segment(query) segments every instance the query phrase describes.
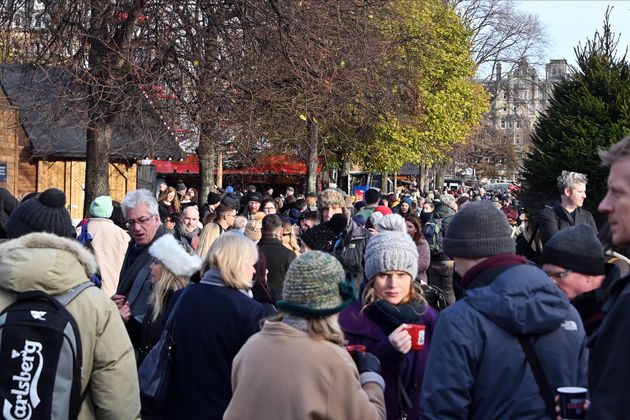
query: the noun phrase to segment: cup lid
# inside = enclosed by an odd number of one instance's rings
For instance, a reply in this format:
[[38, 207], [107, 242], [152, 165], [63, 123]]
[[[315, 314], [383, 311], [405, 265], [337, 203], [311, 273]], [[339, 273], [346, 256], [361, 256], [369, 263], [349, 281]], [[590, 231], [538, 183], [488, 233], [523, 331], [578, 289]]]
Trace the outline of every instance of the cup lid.
[[585, 388], [581, 387], [561, 387], [557, 388], [557, 393], [568, 393], [570, 394], [585, 393], [589, 391]]

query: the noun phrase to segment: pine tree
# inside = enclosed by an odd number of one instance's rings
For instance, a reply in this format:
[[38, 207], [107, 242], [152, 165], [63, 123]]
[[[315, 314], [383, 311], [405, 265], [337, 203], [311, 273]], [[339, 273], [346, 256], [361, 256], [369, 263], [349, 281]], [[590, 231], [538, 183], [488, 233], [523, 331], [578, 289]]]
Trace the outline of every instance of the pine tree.
[[531, 149], [523, 164], [524, 188], [519, 196], [530, 214], [537, 214], [545, 204], [549, 204], [558, 198], [557, 179], [563, 169], [588, 175], [586, 208], [598, 219], [597, 206], [605, 194], [607, 170], [601, 166], [597, 153], [598, 149], [606, 148], [630, 134], [630, 66], [626, 61], [626, 55], [618, 59], [616, 49], [618, 41], [608, 24], [610, 9], [605, 14], [603, 33], [596, 32], [593, 39], [587, 41], [585, 46], [578, 45], [575, 49], [577, 64], [570, 76], [554, 86], [553, 96], [545, 113], [537, 121], [531, 140]]

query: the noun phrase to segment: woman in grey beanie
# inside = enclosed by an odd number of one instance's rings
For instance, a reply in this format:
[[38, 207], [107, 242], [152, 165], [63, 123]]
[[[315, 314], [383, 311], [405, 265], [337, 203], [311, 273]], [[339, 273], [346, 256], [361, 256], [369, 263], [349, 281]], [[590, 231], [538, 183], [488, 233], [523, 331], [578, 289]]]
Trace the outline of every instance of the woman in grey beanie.
[[[418, 419], [419, 413], [420, 392], [434, 324], [437, 314], [435, 310], [426, 304], [419, 284], [413, 281], [417, 274], [418, 260], [417, 247], [402, 225], [400, 230], [382, 230], [368, 242], [365, 254], [365, 277], [367, 281], [363, 286], [362, 299], [352, 304], [339, 315], [339, 322], [350, 344], [364, 344], [368, 351], [375, 354], [382, 361], [382, 375], [386, 383], [385, 398], [388, 419], [397, 419], [401, 418]], [[424, 348], [419, 351], [411, 350], [411, 337], [406, 328], [408, 324], [425, 324]]]

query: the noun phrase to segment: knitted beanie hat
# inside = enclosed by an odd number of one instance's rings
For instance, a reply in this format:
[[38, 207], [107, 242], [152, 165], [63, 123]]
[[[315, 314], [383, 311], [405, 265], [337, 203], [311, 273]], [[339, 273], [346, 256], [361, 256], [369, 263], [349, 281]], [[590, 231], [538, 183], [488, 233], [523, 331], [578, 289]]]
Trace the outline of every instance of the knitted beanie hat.
[[89, 209], [90, 213], [93, 217], [100, 218], [110, 218], [113, 211], [113, 206], [111, 197], [107, 196], [99, 196], [92, 202]]
[[11, 239], [16, 238], [34, 232], [48, 232], [60, 236], [76, 239], [76, 232], [73, 226], [70, 215], [65, 207], [66, 201], [65, 193], [55, 188], [51, 188], [41, 193], [38, 197], [30, 199], [20, 204], [11, 214], [6, 226], [7, 237]]
[[468, 204], [452, 218], [448, 226], [443, 243], [445, 252], [450, 258], [459, 257], [473, 259], [487, 257], [502, 254], [515, 254], [515, 240], [511, 237], [512, 231], [504, 213], [496, 208], [487, 199]]
[[418, 254], [417, 247], [411, 238], [406, 232], [392, 231], [382, 231], [368, 241], [365, 251], [364, 263], [365, 279], [370, 280], [379, 273], [391, 271], [400, 271], [408, 273], [414, 280], [418, 273]]
[[246, 202], [249, 202], [254, 201], [260, 203], [262, 203], [263, 199], [263, 197], [261, 193], [256, 191], [248, 194]]
[[219, 203], [221, 200], [221, 196], [215, 192], [209, 192], [207, 198], [207, 202], [209, 205], [213, 205]]
[[404, 218], [398, 214], [390, 214], [382, 217], [375, 223], [375, 227], [378, 232], [392, 231], [407, 233], [406, 223]]
[[201, 269], [202, 261], [198, 255], [190, 255], [172, 235], [168, 234], [161, 236], [153, 242], [149, 249], [149, 254], [154, 258], [164, 265], [164, 267], [175, 275], [189, 277]]
[[331, 255], [320, 251], [309, 251], [296, 258], [290, 265], [286, 273], [283, 291], [283, 299], [276, 304], [281, 311], [307, 317], [317, 318], [329, 316], [339, 312], [357, 298], [354, 283], [347, 279], [343, 267], [337, 259]]
[[176, 190], [179, 191], [183, 191], [187, 189], [185, 184], [184, 184], [182, 180], [178, 180], [180, 181], [176, 184]]
[[593, 229], [588, 225], [580, 224], [558, 231], [545, 245], [541, 255], [540, 264], [552, 264], [580, 273], [590, 275], [600, 275], [604, 274], [604, 250]]
[[405, 203], [410, 207], [411, 207], [413, 202], [411, 198], [406, 196], [400, 200], [400, 204]]

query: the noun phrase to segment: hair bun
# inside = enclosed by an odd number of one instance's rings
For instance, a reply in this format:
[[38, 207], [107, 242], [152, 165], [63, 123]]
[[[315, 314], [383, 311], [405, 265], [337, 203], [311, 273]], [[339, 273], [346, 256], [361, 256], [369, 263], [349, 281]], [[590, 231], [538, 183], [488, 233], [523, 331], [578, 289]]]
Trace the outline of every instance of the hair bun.
[[51, 188], [39, 194], [39, 201], [43, 204], [49, 207], [56, 208], [63, 208], [66, 203], [66, 199], [65, 194], [60, 190], [55, 188]]

